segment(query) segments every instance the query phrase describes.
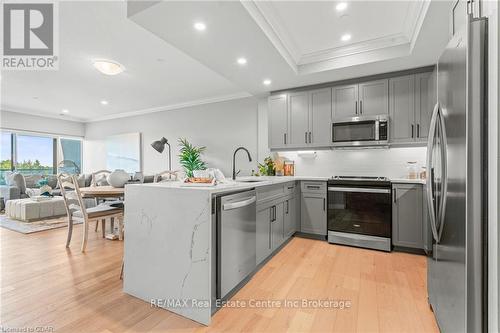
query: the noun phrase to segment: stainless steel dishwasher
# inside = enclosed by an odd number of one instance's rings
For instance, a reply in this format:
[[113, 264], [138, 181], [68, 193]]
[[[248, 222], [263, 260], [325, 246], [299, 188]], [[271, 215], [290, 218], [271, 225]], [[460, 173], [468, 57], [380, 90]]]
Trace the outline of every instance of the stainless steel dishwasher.
[[217, 197], [217, 298], [223, 299], [246, 278], [252, 273], [256, 266], [256, 194], [255, 190], [250, 190], [221, 196]]

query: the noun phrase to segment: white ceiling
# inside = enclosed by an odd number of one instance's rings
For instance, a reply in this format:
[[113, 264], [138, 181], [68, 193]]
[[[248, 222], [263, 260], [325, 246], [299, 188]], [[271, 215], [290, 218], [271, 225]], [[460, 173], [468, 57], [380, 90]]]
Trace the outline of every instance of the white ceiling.
[[[233, 83], [142, 28], [127, 18], [127, 7], [125, 1], [113, 1], [93, 2], [73, 1], [59, 3], [60, 33], [60, 62], [58, 71], [2, 71], [2, 109], [29, 113], [59, 116], [62, 109], [69, 109], [69, 114], [63, 117], [70, 119], [102, 119], [113, 115], [159, 108], [163, 109], [196, 102], [216, 100], [248, 95]], [[105, 76], [92, 67], [92, 58], [114, 59], [126, 67], [125, 73], [115, 76]], [[106, 100], [110, 103], [105, 106], [100, 104], [100, 100]]]
[[[270, 91], [434, 64], [448, 40], [448, 15], [451, 2], [441, 1], [349, 1], [347, 9], [340, 15], [335, 9], [337, 2], [327, 1], [249, 1], [129, 2], [129, 19], [126, 1], [72, 2], [60, 2], [60, 71], [30, 72], [2, 72], [2, 109], [59, 116], [61, 109], [70, 109], [69, 117], [88, 121], [174, 108], [182, 106], [266, 93]], [[103, 76], [92, 67], [91, 62], [95, 58], [109, 58], [121, 63], [128, 69], [118, 76]], [[205, 32], [194, 31], [192, 24], [201, 20], [208, 26]], [[246, 66], [239, 66], [235, 60], [242, 55], [249, 60]], [[347, 42], [340, 41], [340, 35], [350, 32], [352, 39]], [[271, 86], [262, 86], [263, 78], [271, 78]], [[104, 99], [110, 102], [104, 107], [98, 102]]]

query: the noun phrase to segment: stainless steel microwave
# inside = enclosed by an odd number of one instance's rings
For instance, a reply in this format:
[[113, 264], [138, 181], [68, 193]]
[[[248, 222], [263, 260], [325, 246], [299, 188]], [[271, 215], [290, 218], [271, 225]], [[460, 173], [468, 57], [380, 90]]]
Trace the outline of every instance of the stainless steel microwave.
[[332, 144], [336, 147], [365, 147], [388, 146], [389, 120], [389, 115], [380, 115], [378, 116], [364, 116], [354, 117], [342, 120], [334, 121], [332, 124]]

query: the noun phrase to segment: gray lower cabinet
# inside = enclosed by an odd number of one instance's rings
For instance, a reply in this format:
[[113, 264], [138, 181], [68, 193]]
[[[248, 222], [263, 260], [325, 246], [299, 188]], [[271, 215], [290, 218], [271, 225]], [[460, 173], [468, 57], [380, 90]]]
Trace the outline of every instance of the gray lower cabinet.
[[312, 182], [304, 181], [301, 185], [301, 226], [300, 228], [301, 232], [325, 236], [327, 235], [327, 222], [326, 199], [326, 182]]
[[271, 220], [273, 216], [273, 206], [267, 206], [257, 206], [256, 227], [256, 264], [258, 265], [272, 253], [271, 236]]
[[398, 246], [419, 249], [426, 249], [426, 232], [427, 228], [424, 227], [424, 219], [423, 188], [422, 184], [392, 184], [393, 191], [392, 218], [392, 242], [394, 246]]
[[290, 237], [295, 233], [296, 229], [296, 199], [297, 198], [293, 197], [284, 202], [284, 235], [285, 239], [289, 238]]
[[274, 216], [271, 222], [271, 241], [272, 251], [276, 250], [285, 240], [284, 235], [284, 203], [281, 203], [274, 205]]

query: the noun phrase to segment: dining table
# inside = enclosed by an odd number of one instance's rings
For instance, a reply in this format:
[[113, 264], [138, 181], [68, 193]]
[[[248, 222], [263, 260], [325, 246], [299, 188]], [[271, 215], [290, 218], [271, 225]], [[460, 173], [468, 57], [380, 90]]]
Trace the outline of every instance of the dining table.
[[84, 198], [112, 198], [123, 197], [125, 192], [125, 188], [118, 188], [110, 186], [92, 186], [88, 187], [84, 187], [80, 188], [80, 192]]
[[[83, 198], [93, 198], [97, 200], [102, 199], [118, 198], [123, 199], [125, 191], [125, 188], [119, 188], [111, 186], [92, 186], [88, 187], [83, 187], [79, 189], [81, 194]], [[110, 223], [110, 232], [105, 234], [107, 239], [114, 240], [119, 238], [114, 229], [114, 223], [113, 218]], [[97, 230], [97, 224], [96, 226], [96, 232]]]

